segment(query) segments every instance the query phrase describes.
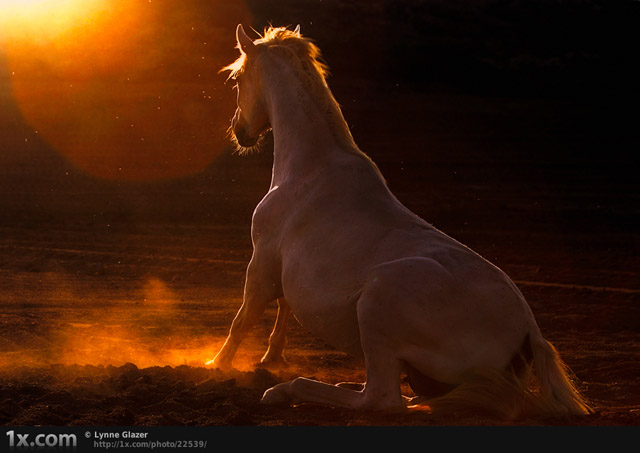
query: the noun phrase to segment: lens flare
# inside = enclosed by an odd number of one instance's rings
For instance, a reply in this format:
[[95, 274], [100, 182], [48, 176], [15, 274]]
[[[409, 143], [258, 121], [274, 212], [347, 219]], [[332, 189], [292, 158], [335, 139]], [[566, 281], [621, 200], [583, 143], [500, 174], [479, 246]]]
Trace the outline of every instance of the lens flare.
[[40, 41], [47, 42], [60, 37], [70, 29], [81, 24], [93, 21], [105, 2], [100, 0], [0, 0], [0, 39], [4, 45], [22, 41], [37, 36]]
[[25, 120], [47, 143], [84, 172], [101, 178], [137, 181], [173, 178], [200, 172], [226, 147], [226, 135], [230, 114], [234, 108], [233, 91], [224, 86], [224, 75], [218, 74], [219, 69], [236, 57], [234, 28], [237, 23], [249, 21], [249, 14], [243, 2], [185, 0], [179, 3], [166, 0], [42, 0], [0, 2], [0, 52], [7, 56], [12, 94]]

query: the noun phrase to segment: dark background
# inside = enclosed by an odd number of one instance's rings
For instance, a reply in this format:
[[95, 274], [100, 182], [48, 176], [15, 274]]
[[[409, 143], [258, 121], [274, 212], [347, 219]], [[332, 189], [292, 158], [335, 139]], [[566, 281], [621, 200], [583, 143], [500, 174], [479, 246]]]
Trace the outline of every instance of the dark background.
[[[303, 33], [316, 41], [333, 73], [329, 80], [360, 147], [378, 162], [394, 190], [423, 194], [413, 207], [433, 223], [455, 223], [467, 203], [481, 204], [487, 218], [510, 214], [491, 204], [492, 194], [519, 196], [517, 203], [554, 211], [554, 203], [570, 203], [576, 212], [570, 228], [589, 228], [591, 224], [633, 232], [637, 218], [638, 72], [635, 63], [640, 6], [637, 1], [508, 1], [504, 0], [450, 1], [320, 1], [247, 1], [255, 29], [261, 31], [265, 25], [301, 25]], [[271, 153], [241, 159], [226, 150], [207, 170], [191, 177], [153, 183], [110, 182], [88, 176], [58, 155], [26, 125], [10, 96], [4, 94], [0, 119], [1, 179], [0, 219], [4, 222], [68, 221], [76, 215], [81, 220], [115, 224], [147, 220], [187, 222], [228, 222], [227, 210], [247, 213], [265, 190]], [[0, 77], [6, 90], [9, 78], [0, 53]], [[214, 6], [208, 2], [199, 2], [203, 11]]]

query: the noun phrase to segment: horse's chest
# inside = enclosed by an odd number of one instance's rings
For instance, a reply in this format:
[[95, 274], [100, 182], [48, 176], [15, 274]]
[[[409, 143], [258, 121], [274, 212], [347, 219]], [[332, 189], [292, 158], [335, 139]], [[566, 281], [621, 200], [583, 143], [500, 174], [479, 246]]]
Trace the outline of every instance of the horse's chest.
[[255, 243], [260, 239], [274, 239], [281, 234], [282, 229], [288, 215], [287, 208], [291, 204], [290, 195], [277, 186], [269, 191], [256, 207], [253, 214], [252, 223], [252, 235]]
[[357, 232], [352, 222], [344, 222], [342, 216], [335, 215], [340, 205], [331, 202], [330, 197], [314, 198], [308, 194], [304, 197], [296, 197], [294, 193], [281, 188], [270, 192], [254, 211], [253, 226], [254, 242], [261, 255], [274, 257], [273, 265], [281, 266], [281, 284], [284, 295], [294, 314], [301, 324], [313, 334], [338, 348], [357, 354], [359, 349], [359, 334], [356, 311], [357, 294], [362, 286], [367, 266], [363, 261], [371, 247], [368, 243], [363, 251], [362, 234]]

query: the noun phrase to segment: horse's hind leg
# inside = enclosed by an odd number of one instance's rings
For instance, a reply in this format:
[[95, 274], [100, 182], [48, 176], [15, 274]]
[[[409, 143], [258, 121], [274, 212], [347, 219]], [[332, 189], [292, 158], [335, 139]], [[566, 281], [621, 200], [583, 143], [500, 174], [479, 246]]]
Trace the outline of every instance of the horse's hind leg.
[[365, 410], [404, 410], [404, 403], [400, 390], [400, 363], [387, 356], [386, 361], [384, 355], [376, 354], [377, 365], [372, 365], [372, 371], [367, 367], [367, 381], [361, 391], [340, 385], [334, 385], [301, 377], [285, 383], [277, 385], [267, 390], [261, 401], [266, 404], [287, 404], [314, 403], [334, 407]]
[[400, 391], [400, 362], [391, 356], [387, 356], [377, 351], [373, 360], [367, 360], [367, 379], [362, 390], [357, 390], [340, 385], [334, 385], [301, 377], [289, 382], [277, 385], [267, 390], [261, 401], [266, 404], [287, 404], [314, 403], [329, 406], [365, 410], [404, 410], [404, 401]]
[[275, 324], [272, 332], [269, 338], [269, 345], [267, 351], [261, 360], [261, 364], [267, 366], [280, 366], [285, 364], [286, 362], [283, 355], [283, 351], [286, 343], [286, 336], [289, 317], [291, 310], [289, 306], [284, 298], [278, 298], [278, 311]]
[[357, 306], [358, 320], [360, 331], [361, 344], [364, 356], [366, 369], [366, 381], [363, 391], [362, 407], [368, 409], [399, 410], [404, 409], [404, 402], [401, 390], [401, 375], [404, 363], [397, 355], [397, 345], [394, 340], [385, 330], [385, 319], [394, 313], [384, 313], [384, 305], [378, 300], [380, 295], [365, 288]]
[[[360, 300], [358, 304], [358, 319], [360, 326], [360, 337], [366, 365], [366, 381], [362, 389], [356, 389], [350, 386], [334, 385], [314, 380], [303, 378], [298, 378], [292, 381], [278, 385], [266, 391], [262, 400], [266, 404], [305, 403], [312, 403], [353, 409], [376, 410], [402, 410], [404, 406], [404, 401], [400, 391], [400, 376], [403, 364], [396, 356], [393, 344], [387, 341], [384, 335], [381, 335], [376, 325], [363, 324], [360, 316], [361, 308], [376, 305]], [[364, 313], [365, 319], [370, 314]]]

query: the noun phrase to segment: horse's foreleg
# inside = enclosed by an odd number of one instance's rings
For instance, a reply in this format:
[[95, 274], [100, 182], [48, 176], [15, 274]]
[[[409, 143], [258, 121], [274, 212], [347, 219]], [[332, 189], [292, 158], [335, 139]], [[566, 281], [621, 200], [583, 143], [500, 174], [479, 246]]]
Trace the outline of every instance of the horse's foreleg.
[[227, 369], [231, 368], [233, 359], [243, 339], [262, 313], [268, 302], [258, 304], [246, 299], [237, 313], [233, 321], [227, 337], [222, 347], [213, 360], [206, 362], [206, 365], [223, 369]]
[[269, 338], [269, 345], [267, 350], [260, 363], [267, 366], [282, 365], [286, 362], [283, 355], [283, 351], [286, 343], [286, 335], [291, 309], [284, 298], [278, 298], [278, 311], [275, 324], [272, 332]]
[[228, 335], [224, 344], [214, 359], [206, 363], [206, 365], [222, 368], [231, 368], [233, 359], [240, 344], [250, 329], [263, 313], [267, 305], [281, 296], [279, 281], [273, 278], [273, 268], [268, 261], [258, 260], [255, 253], [247, 269], [243, 303], [233, 321]]

